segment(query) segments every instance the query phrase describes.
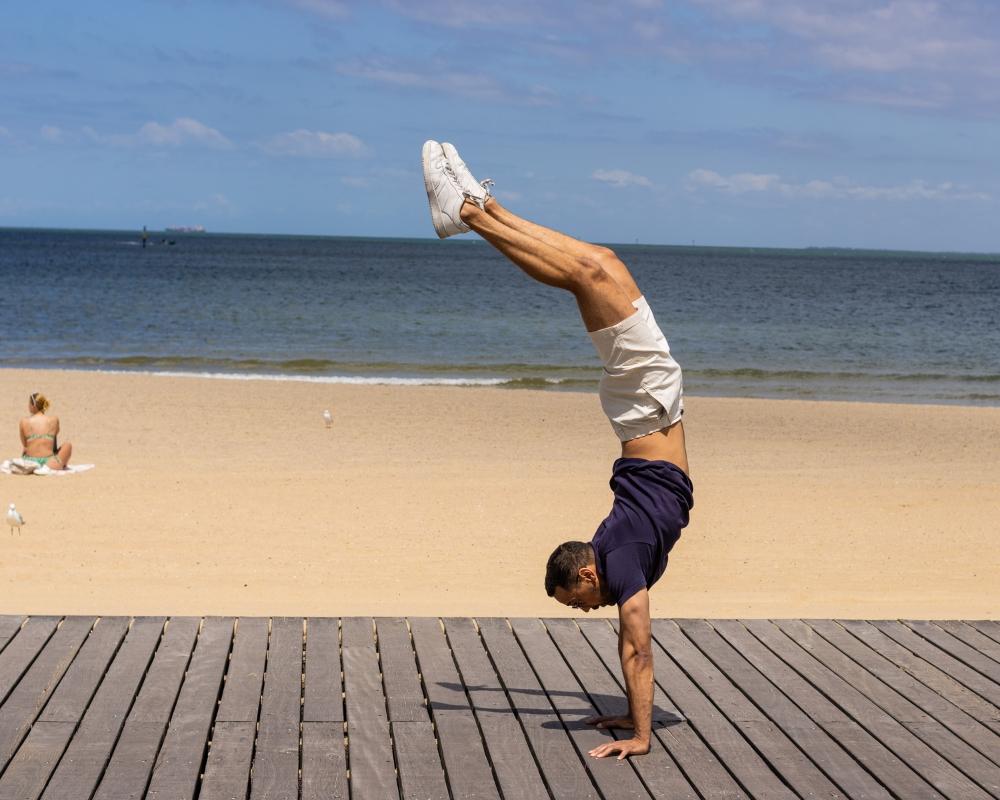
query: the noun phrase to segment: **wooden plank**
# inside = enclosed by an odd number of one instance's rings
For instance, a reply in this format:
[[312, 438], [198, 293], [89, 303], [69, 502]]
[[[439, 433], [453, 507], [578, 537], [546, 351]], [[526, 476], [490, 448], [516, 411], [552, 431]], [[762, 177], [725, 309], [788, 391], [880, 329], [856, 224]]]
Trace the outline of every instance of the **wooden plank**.
[[315, 722], [305, 721], [302, 727], [302, 800], [349, 800], [347, 773], [345, 736], [343, 722]]
[[[791, 798], [793, 794], [775, 775], [753, 749], [705, 696], [697, 685], [689, 679], [670, 657], [657, 640], [658, 631], [654, 620], [653, 637], [654, 669], [657, 683], [672, 704], [679, 709], [688, 722], [740, 784], [745, 792], [752, 797]], [[617, 620], [611, 624], [617, 634]]]
[[599, 794], [588, 771], [521, 649], [507, 620], [495, 618], [479, 618], [477, 622], [481, 636], [535, 756], [536, 762], [550, 792], [557, 798], [598, 798]]
[[414, 721], [404, 720], [391, 722], [391, 729], [399, 771], [400, 783], [404, 800], [449, 800], [450, 797], [434, 733], [434, 728], [429, 719], [425, 721]]
[[631, 760], [621, 762], [616, 758], [593, 758], [589, 751], [612, 740], [611, 732], [584, 724], [583, 718], [596, 714], [597, 710], [548, 634], [540, 619], [511, 619], [511, 627], [549, 700], [569, 734], [570, 738], [604, 798], [641, 798], [649, 796], [634, 768]]
[[994, 706], [1000, 707], [1000, 685], [991, 680], [931, 643], [900, 622], [892, 621], [874, 620], [870, 623], [879, 630], [916, 655], [937, 667]]
[[895, 796], [905, 798], [937, 798], [941, 797], [917, 773], [850, 717], [795, 670], [750, 633], [744, 625], [734, 620], [711, 620], [710, 624], [734, 648], [820, 727], [843, 747]]
[[236, 620], [236, 628], [222, 689], [222, 696], [213, 726], [201, 787], [198, 800], [216, 800], [247, 797], [267, 653], [269, 619], [256, 617], [243, 617]]
[[43, 793], [43, 800], [74, 800], [91, 796], [110, 757], [138, 688], [145, 674], [161, 636], [165, 618], [142, 617], [134, 619], [123, 644], [119, 649]]
[[354, 800], [368, 799], [383, 800], [399, 797], [387, 715], [374, 636], [374, 621], [370, 618], [343, 618], [342, 623], [342, 645], [348, 742], [348, 762], [351, 779], [351, 793]]
[[63, 752], [127, 630], [128, 619], [124, 618], [105, 618], [99, 620], [70, 666], [14, 757], [0, 780], [0, 796], [38, 798]]
[[192, 617], [179, 617], [168, 620], [165, 632], [124, 726], [109, 763], [95, 794], [95, 800], [122, 800], [143, 797], [192, 652], [201, 619]]
[[[591, 750], [612, 740], [611, 731], [584, 724], [583, 719], [599, 712], [540, 620], [534, 619], [511, 619], [511, 626], [541, 685], [567, 730], [571, 740], [605, 798], [635, 798], [648, 797], [649, 793], [637, 774], [633, 760], [621, 761], [614, 757], [596, 759], [589, 755]], [[620, 769], [627, 764], [629, 769]]]
[[967, 622], [954, 620], [935, 620], [934, 624], [959, 639], [979, 653], [988, 657], [1000, 667], [1000, 642], [996, 641]]
[[374, 622], [372, 618], [344, 618], [342, 622], [342, 650], [344, 673], [346, 714], [348, 723], [371, 719], [388, 720], [381, 678], [381, 671], [374, 636]]
[[56, 630], [61, 618], [54, 616], [43, 616], [39, 617], [31, 617], [16, 634], [0, 655], [0, 704], [2, 704], [43, 647]]
[[0, 652], [4, 649], [8, 643], [19, 631], [25, 620], [25, 617], [13, 615], [0, 615]]
[[217, 721], [214, 725], [209, 753], [201, 786], [198, 796], [199, 800], [243, 800], [247, 797], [250, 777], [250, 771], [256, 727], [255, 722], [241, 721]]
[[833, 798], [842, 798], [843, 794], [803, 753], [784, 732], [734, 686], [720, 669], [703, 655], [682, 632], [674, 620], [656, 620], [653, 624], [654, 635], [659, 643], [673, 659], [760, 754], [771, 772], [775, 773], [799, 795]]
[[457, 672], [441, 623], [437, 618], [410, 619], [410, 628], [439, 741], [441, 753], [453, 793], [457, 796], [474, 800], [481, 798], [500, 800], [492, 768], [487, 759], [481, 735], [462, 683]]
[[274, 618], [271, 622], [271, 630], [256, 747], [251, 778], [251, 800], [298, 800], [299, 744], [301, 707], [303, 649], [303, 618]]
[[216, 708], [233, 634], [234, 619], [213, 617], [205, 619], [161, 748], [154, 765], [152, 777], [146, 796], [147, 800], [193, 800], [207, 749], [212, 718]]
[[25, 672], [0, 709], [0, 770], [5, 769], [51, 694], [73, 660], [96, 620], [91, 617], [69, 617], [64, 620]]
[[20, 747], [16, 755], [0, 779], [0, 800], [36, 800], [40, 795], [47, 781], [75, 730], [76, 722], [50, 722], [36, 721], [29, 734]]
[[809, 620], [808, 624], [834, 646], [946, 727], [989, 759], [992, 755], [1000, 757], [1000, 737], [941, 695], [931, 689], [847, 632], [842, 626], [830, 620]]
[[[728, 643], [705, 620], [678, 620], [678, 624], [688, 638], [759, 708], [784, 731], [849, 798], [889, 798], [890, 794], [827, 733], [820, 728]], [[771, 761], [784, 774], [783, 765]]]
[[1000, 665], [977, 650], [944, 631], [932, 622], [925, 621], [903, 620], [906, 626], [950, 655], [976, 670], [1000, 687]]
[[378, 647], [389, 718], [393, 721], [429, 721], [424, 695], [406, 620], [399, 618], [382, 618], [376, 620]]
[[[659, 685], [654, 685], [654, 713], [658, 716], [668, 710], [669, 715], [682, 722], [654, 728], [653, 733], [661, 742], [674, 759], [689, 781], [705, 797], [745, 800], [746, 794], [720, 760], [676, 710], [674, 705]], [[618, 650], [618, 637], [609, 620], [578, 620], [579, 627], [619, 686], [625, 686]]]
[[395, 771], [395, 764], [391, 746], [389, 723], [386, 718], [357, 719], [347, 722], [348, 757], [351, 797], [355, 800], [370, 800], [398, 798], [399, 794]]
[[1000, 769], [918, 706], [886, 684], [878, 677], [849, 658], [801, 620], [780, 620], [775, 623], [778, 628], [840, 678], [919, 738], [932, 750], [943, 757], [985, 792], [967, 795], [986, 797], [988, 793], [1000, 792]]
[[[993, 673], [1000, 669], [1000, 644], [964, 622], [952, 620], [934, 620], [933, 625], [941, 629], [962, 642], [980, 656], [985, 657], [989, 660], [981, 662], [987, 665]], [[995, 681], [995, 675], [991, 675]]]
[[226, 673], [221, 703], [216, 716], [216, 722], [257, 722], [267, 650], [269, 620], [265, 618], [244, 617], [237, 620], [231, 655]]
[[1000, 709], [988, 702], [937, 667], [916, 655], [869, 623], [861, 620], [836, 620], [838, 624], [871, 649], [957, 707], [995, 733], [1000, 733]]
[[[623, 708], [624, 690], [607, 669], [572, 619], [545, 619], [543, 623], [559, 651], [567, 662], [599, 715], [627, 713], [627, 707]], [[658, 737], [653, 734], [648, 755], [631, 761], [652, 797], [688, 798], [695, 800], [699, 797]], [[653, 708], [653, 727], [666, 725], [663, 711]], [[632, 732], [611, 730], [611, 734], [617, 738], [628, 738]]]
[[303, 722], [344, 722], [344, 705], [341, 675], [340, 640], [339, 620], [335, 618], [308, 618], [306, 624], [306, 654]]
[[82, 718], [128, 630], [130, 620], [125, 617], [106, 617], [98, 620], [40, 716], [39, 721], [56, 722], [79, 722]]
[[993, 620], [976, 620], [972, 621], [964, 621], [969, 625], [990, 638], [995, 642], [1000, 643], [1000, 622]]
[[782, 658], [866, 729], [893, 751], [944, 796], [981, 800], [988, 795], [984, 792], [899, 722], [859, 691], [789, 638], [774, 624], [765, 620], [747, 620], [742, 622], [756, 637]]
[[549, 796], [524, 732], [497, 674], [490, 661], [473, 620], [468, 618], [451, 618], [445, 620], [446, 635], [460, 675], [460, 679], [467, 691], [470, 704], [480, 726], [483, 738], [502, 796], [524, 800], [548, 800]]

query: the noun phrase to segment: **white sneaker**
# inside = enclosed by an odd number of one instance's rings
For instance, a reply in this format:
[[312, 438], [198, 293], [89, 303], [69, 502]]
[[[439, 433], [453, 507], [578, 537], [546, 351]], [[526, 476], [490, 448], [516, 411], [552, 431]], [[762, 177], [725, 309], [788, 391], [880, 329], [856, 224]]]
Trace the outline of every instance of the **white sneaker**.
[[461, 185], [440, 144], [432, 139], [423, 144], [422, 155], [423, 175], [430, 208], [433, 226], [440, 239], [469, 231], [470, 227], [461, 220], [460, 211], [466, 198]]
[[480, 208], [484, 208], [486, 200], [493, 195], [491, 189], [494, 182], [488, 178], [480, 182], [476, 180], [458, 153], [456, 149], [451, 143], [445, 142], [441, 146], [445, 156], [453, 169], [464, 192], [468, 198], [477, 204]]

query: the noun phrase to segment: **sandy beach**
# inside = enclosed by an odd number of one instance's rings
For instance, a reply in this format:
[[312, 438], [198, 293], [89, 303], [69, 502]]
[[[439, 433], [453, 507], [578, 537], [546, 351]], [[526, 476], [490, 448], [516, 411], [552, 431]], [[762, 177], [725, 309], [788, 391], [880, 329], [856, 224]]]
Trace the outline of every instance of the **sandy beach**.
[[[38, 614], [301, 615], [565, 615], [569, 612], [544, 595], [544, 559], [558, 542], [572, 537], [588, 540], [612, 503], [607, 481], [618, 446], [593, 394], [458, 387], [402, 387], [85, 372], [0, 370], [0, 423], [6, 431], [2, 459], [18, 455], [17, 426], [31, 391], [45, 391], [79, 462], [97, 464], [90, 473], [58, 478], [0, 476], [0, 502], [15, 502], [28, 521], [20, 536], [4, 532], [0, 576], [0, 613]], [[1000, 614], [1000, 409], [688, 397], [686, 423], [696, 502], [691, 524], [672, 553], [668, 572], [650, 594], [655, 617], [830, 617], [997, 618]], [[336, 421], [327, 431], [320, 416], [329, 407]]]

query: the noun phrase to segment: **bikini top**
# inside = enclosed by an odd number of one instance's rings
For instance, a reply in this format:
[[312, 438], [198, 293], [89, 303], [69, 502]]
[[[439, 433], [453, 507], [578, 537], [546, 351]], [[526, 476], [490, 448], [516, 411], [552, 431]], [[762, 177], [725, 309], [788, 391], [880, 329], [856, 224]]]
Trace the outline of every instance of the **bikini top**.
[[26, 436], [26, 440], [28, 441], [36, 439], [50, 439], [54, 441], [56, 437], [52, 434], [44, 433], [46, 434], [30, 434]]

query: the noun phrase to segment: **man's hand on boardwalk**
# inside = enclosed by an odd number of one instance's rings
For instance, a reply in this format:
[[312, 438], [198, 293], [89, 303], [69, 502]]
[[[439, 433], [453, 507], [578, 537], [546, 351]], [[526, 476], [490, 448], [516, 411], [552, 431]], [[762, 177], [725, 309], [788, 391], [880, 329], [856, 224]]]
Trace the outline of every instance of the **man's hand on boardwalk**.
[[650, 744], [648, 740], [633, 739], [619, 740], [605, 743], [589, 751], [589, 755], [598, 758], [603, 758], [618, 753], [618, 760], [622, 760], [629, 756], [636, 755], [643, 755], [648, 753], [650, 749]]

